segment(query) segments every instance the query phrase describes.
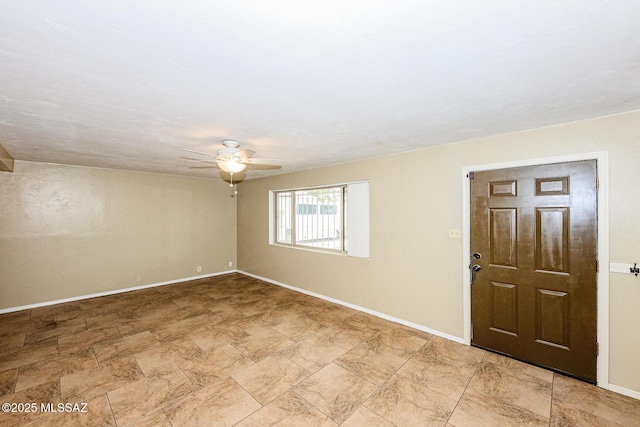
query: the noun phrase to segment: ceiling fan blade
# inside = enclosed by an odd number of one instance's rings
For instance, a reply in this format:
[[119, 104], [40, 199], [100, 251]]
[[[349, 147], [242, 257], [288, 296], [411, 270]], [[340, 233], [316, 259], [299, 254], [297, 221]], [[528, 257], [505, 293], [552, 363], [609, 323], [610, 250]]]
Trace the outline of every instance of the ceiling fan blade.
[[181, 156], [183, 157], [180, 158], [191, 162], [198, 162], [213, 163], [217, 163], [217, 160], [211, 159], [200, 159], [185, 157]]
[[268, 165], [279, 166], [277, 160], [270, 159], [264, 158], [255, 158], [251, 159], [241, 159], [237, 162], [247, 165]]
[[274, 164], [258, 163], [254, 163], [240, 162], [245, 165], [247, 170], [275, 170], [283, 168], [281, 167], [283, 166]]
[[209, 168], [220, 169], [216, 166], [192, 166], [188, 168], [191, 169], [200, 169]]
[[245, 160], [246, 160], [250, 158], [256, 154], [256, 151], [249, 149], [243, 149], [238, 151], [234, 154], [237, 155], [240, 159]]
[[214, 154], [203, 152], [193, 150], [185, 149], [179, 149], [182, 151], [198, 154], [207, 156], [216, 158], [217, 156], [218, 155]]

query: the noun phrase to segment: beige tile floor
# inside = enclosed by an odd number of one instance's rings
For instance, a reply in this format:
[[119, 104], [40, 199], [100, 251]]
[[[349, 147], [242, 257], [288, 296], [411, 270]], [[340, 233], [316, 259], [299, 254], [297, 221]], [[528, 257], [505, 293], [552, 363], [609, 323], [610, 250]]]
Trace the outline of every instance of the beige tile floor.
[[[0, 315], [0, 402], [16, 409], [37, 409], [27, 413], [0, 413], [0, 426], [271, 426], [494, 426], [640, 426], [640, 402], [542, 369], [444, 339], [239, 274], [232, 274], [213, 278]], [[42, 412], [41, 403], [86, 403], [86, 412]]]

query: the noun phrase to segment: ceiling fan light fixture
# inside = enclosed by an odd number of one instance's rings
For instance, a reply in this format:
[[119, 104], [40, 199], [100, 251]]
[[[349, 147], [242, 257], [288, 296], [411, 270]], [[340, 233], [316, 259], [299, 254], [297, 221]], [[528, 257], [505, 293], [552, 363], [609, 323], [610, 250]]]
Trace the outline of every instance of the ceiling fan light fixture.
[[246, 168], [245, 164], [240, 163], [233, 158], [231, 158], [226, 160], [218, 162], [218, 166], [224, 171], [228, 173], [237, 173], [241, 172]]

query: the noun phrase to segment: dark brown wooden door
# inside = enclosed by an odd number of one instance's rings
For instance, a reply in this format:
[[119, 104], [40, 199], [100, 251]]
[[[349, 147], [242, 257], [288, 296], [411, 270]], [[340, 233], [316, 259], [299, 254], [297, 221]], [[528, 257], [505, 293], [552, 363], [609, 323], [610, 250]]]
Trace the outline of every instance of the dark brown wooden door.
[[597, 298], [596, 280], [597, 266], [597, 179], [596, 164], [595, 160], [487, 171], [474, 173], [471, 182], [471, 263], [481, 269], [474, 273], [471, 287], [472, 309], [472, 344], [538, 365], [560, 371], [591, 382], [596, 382], [597, 335], [596, 308]]

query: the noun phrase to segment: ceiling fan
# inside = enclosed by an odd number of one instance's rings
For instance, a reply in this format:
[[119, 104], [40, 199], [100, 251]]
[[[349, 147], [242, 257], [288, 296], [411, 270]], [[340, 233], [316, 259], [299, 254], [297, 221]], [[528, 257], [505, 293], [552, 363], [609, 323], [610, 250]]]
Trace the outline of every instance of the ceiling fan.
[[181, 149], [184, 151], [206, 156], [213, 158], [195, 158], [183, 157], [183, 159], [193, 162], [205, 163], [207, 166], [195, 166], [191, 168], [217, 168], [229, 175], [228, 180], [223, 173], [223, 178], [233, 186], [233, 175], [241, 173], [246, 170], [272, 170], [281, 169], [281, 165], [278, 165], [266, 160], [252, 159], [256, 152], [250, 149], [240, 149], [240, 142], [233, 140], [222, 140], [223, 148], [219, 149], [216, 155], [204, 152], [186, 149]]

